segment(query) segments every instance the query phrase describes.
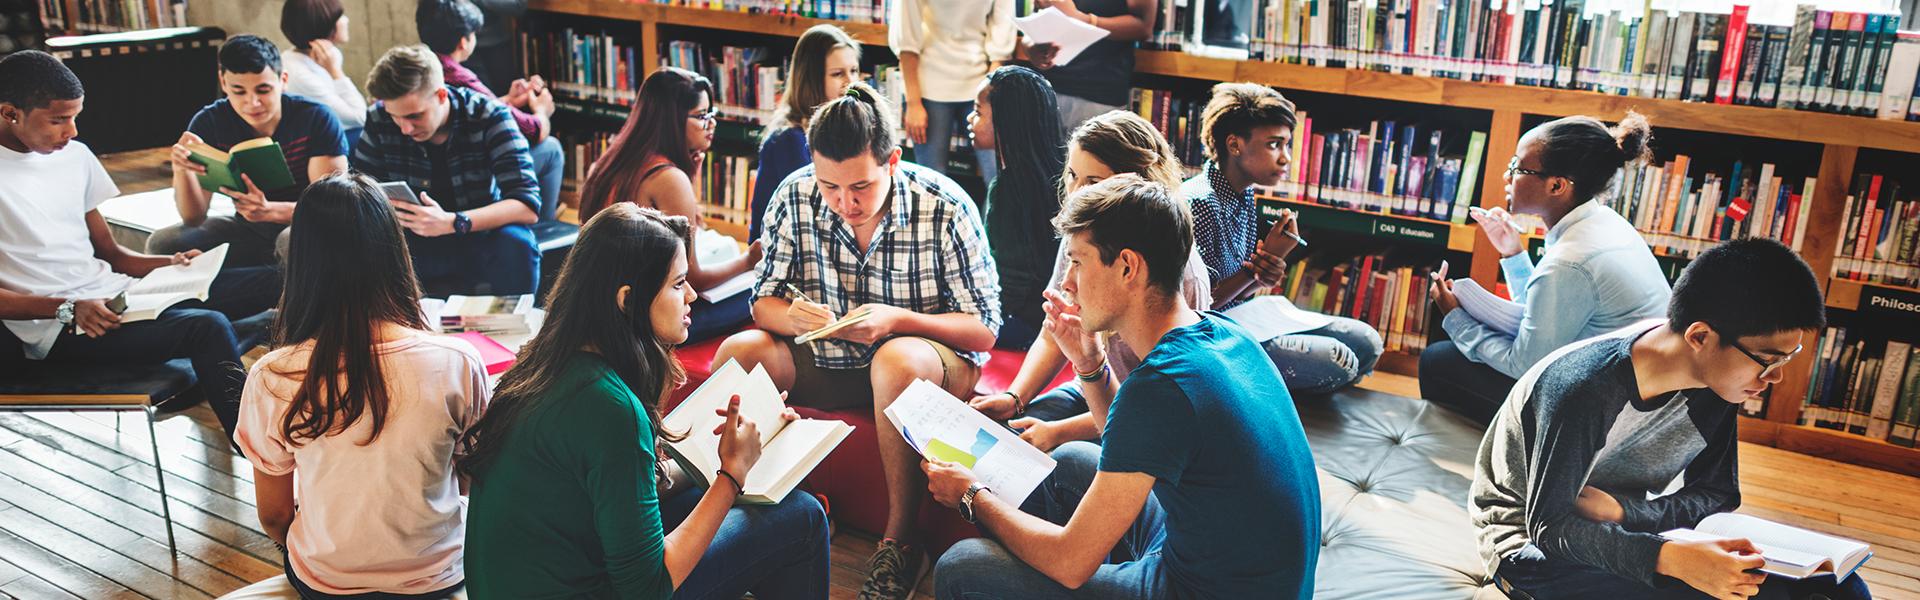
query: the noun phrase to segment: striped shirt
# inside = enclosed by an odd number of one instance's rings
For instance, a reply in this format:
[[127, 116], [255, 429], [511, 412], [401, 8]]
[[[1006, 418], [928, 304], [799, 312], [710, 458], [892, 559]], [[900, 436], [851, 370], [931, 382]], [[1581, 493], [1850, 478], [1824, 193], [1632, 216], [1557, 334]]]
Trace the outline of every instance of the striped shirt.
[[[785, 294], [784, 285], [792, 284], [839, 315], [865, 304], [882, 304], [925, 314], [967, 313], [976, 316], [989, 330], [998, 331], [1001, 321], [998, 276], [979, 215], [971, 198], [950, 178], [914, 164], [901, 161], [891, 184], [889, 207], [865, 252], [857, 247], [852, 229], [827, 206], [817, 188], [813, 165], [804, 166], [789, 177], [774, 193], [766, 212], [764, 261], [760, 262], [754, 298]], [[815, 365], [822, 368], [859, 368], [868, 365], [878, 344], [861, 344], [839, 339], [824, 339], [815, 343]], [[989, 357], [985, 352], [957, 353], [976, 365], [984, 365]]]
[[[1206, 264], [1214, 284], [1240, 270], [1242, 263], [1252, 256], [1258, 242], [1260, 219], [1258, 207], [1251, 188], [1233, 189], [1217, 162], [1209, 160], [1205, 165], [1204, 172], [1184, 182], [1179, 192], [1188, 199], [1192, 212], [1196, 249]], [[1240, 301], [1234, 301], [1221, 309], [1237, 305]]]
[[[445, 127], [451, 134], [443, 146], [449, 173], [437, 180], [427, 143], [416, 142], [402, 133], [380, 102], [369, 108], [361, 139], [354, 147], [350, 160], [353, 169], [383, 182], [404, 181], [417, 190], [425, 190], [445, 211], [456, 212], [480, 208], [501, 200], [518, 200], [538, 214], [540, 199], [529, 146], [505, 105], [477, 92], [461, 88], [447, 88], [450, 112]], [[450, 181], [452, 191], [435, 189], [435, 181]]]

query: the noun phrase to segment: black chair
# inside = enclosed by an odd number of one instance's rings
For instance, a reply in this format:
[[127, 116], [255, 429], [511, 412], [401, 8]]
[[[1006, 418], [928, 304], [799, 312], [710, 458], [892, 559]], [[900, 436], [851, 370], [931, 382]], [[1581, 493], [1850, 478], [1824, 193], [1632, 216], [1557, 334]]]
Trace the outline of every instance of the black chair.
[[544, 300], [562, 266], [569, 251], [576, 242], [580, 228], [576, 225], [558, 221], [542, 221], [531, 226], [541, 257], [540, 279], [535, 298], [537, 306], [544, 306]]

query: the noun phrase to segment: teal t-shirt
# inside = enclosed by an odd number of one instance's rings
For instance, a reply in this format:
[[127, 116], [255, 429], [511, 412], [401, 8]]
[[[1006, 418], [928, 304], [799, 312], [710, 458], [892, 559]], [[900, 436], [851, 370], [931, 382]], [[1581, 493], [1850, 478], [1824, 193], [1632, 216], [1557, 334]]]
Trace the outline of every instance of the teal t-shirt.
[[474, 480], [470, 496], [465, 562], [468, 592], [474, 600], [503, 599], [618, 598], [666, 599], [672, 595], [672, 583], [664, 562], [664, 536], [654, 475], [655, 444], [648, 414], [641, 402], [598, 355], [580, 351], [572, 359], [563, 378], [514, 427], [500, 453]]
[[1316, 470], [1300, 419], [1280, 375], [1264, 351], [1243, 329], [1218, 313], [1206, 313], [1198, 323], [1173, 330], [1163, 336], [1116, 392], [1102, 440], [1101, 471], [1151, 474], [1156, 480], [1153, 491], [1165, 511], [1164, 565], [1173, 588], [1181, 598], [1311, 598], [1320, 537], [1320, 509]]

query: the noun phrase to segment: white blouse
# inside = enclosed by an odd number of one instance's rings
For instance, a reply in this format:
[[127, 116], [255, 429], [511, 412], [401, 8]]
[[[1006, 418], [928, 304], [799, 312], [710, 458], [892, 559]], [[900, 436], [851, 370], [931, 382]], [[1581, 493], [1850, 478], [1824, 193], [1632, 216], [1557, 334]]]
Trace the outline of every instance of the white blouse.
[[[354, 82], [348, 78], [332, 79], [326, 69], [308, 55], [290, 49], [282, 53], [282, 61], [289, 78], [286, 91], [325, 105], [335, 114], [343, 129], [364, 128], [368, 103]], [[337, 53], [335, 58], [336, 64], [342, 59]]]
[[945, 102], [974, 101], [977, 88], [989, 72], [992, 62], [1009, 60], [1014, 53], [1013, 0], [894, 0], [890, 5], [888, 43], [895, 53], [915, 52], [920, 56], [919, 77], [922, 99]]

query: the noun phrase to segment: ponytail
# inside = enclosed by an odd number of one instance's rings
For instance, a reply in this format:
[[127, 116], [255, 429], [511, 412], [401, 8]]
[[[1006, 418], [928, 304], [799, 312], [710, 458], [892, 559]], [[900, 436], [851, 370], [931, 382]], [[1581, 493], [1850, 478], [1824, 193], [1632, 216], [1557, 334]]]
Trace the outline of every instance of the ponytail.
[[1589, 200], [1611, 188], [1616, 174], [1624, 167], [1647, 159], [1650, 155], [1651, 127], [1646, 117], [1630, 110], [1615, 127], [1610, 128], [1596, 118], [1585, 116], [1566, 117], [1539, 126], [1531, 135], [1537, 135], [1542, 145], [1540, 156], [1544, 172], [1569, 179], [1574, 184], [1574, 199], [1576, 203]]
[[827, 101], [816, 110], [810, 120], [807, 135], [812, 151], [834, 161], [847, 161], [863, 152], [870, 153], [876, 160], [883, 161], [898, 147], [893, 133], [891, 114], [877, 91], [863, 83], [853, 83], [846, 91], [844, 96]]

